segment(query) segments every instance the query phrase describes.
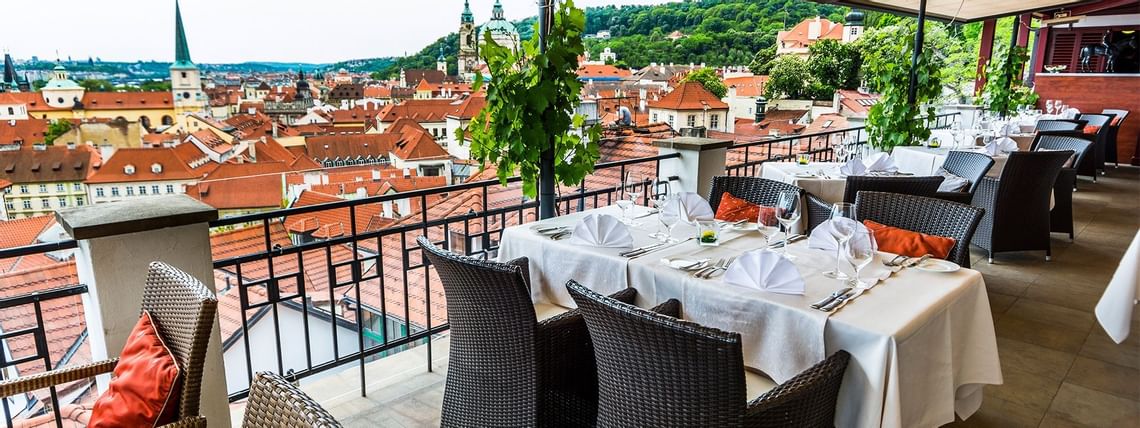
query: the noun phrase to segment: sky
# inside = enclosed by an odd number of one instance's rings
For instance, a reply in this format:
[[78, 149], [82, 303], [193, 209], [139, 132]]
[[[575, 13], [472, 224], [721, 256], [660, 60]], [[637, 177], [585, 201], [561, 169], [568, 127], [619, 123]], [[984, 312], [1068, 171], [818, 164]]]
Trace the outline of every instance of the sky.
[[[410, 54], [446, 34], [457, 30], [463, 6], [463, 0], [181, 0], [181, 9], [192, 58], [197, 63], [229, 63], [251, 61], [277, 61], [323, 63], [354, 59]], [[41, 59], [72, 58], [76, 60], [97, 57], [105, 61], [172, 61], [174, 53], [174, 0], [56, 0], [49, 2], [4, 0], [3, 10], [6, 18], [0, 28], [0, 49], [19, 59], [37, 56]], [[507, 19], [514, 20], [536, 15], [537, 0], [502, 0]], [[578, 6], [619, 5], [663, 3], [667, 0], [576, 0]], [[470, 0], [477, 25], [489, 20], [494, 0]]]

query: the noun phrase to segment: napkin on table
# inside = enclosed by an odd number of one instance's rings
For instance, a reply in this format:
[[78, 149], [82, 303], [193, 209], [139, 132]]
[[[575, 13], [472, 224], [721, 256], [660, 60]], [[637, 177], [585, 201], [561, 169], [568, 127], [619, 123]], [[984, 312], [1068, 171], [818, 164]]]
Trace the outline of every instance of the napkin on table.
[[[809, 248], [831, 251], [836, 251], [838, 247], [838, 238], [841, 234], [837, 231], [837, 227], [852, 228], [857, 232], [864, 232], [868, 230], [862, 223], [848, 218], [835, 218], [823, 222], [811, 231], [808, 241]], [[856, 245], [865, 247], [871, 244], [865, 238], [852, 243]], [[866, 234], [856, 236], [867, 236]]]
[[874, 172], [885, 172], [894, 173], [898, 171], [898, 168], [893, 158], [892, 158], [886, 153], [876, 153], [867, 158], [864, 162], [866, 166], [867, 171]]
[[[695, 192], [682, 192], [677, 199], [670, 200], [663, 209], [669, 214], [677, 213], [682, 206], [684, 211], [680, 217], [690, 223], [700, 220], [713, 220], [714, 214], [709, 203], [703, 198]], [[681, 203], [681, 207], [677, 205], [678, 198]]]
[[805, 287], [803, 279], [793, 263], [780, 255], [767, 249], [748, 251], [738, 257], [728, 268], [724, 276], [725, 283], [738, 286], [758, 289], [775, 293], [786, 294], [803, 295]]
[[569, 240], [570, 244], [587, 246], [616, 248], [627, 248], [633, 246], [633, 238], [627, 226], [614, 216], [602, 214], [589, 214], [580, 220], [576, 225]]
[[1006, 137], [998, 137], [985, 145], [984, 148], [987, 155], [994, 156], [1010, 152], [1017, 151], [1018, 147], [1016, 142], [1010, 138]]
[[846, 176], [860, 176], [866, 174], [866, 167], [860, 159], [856, 158], [852, 158], [840, 167], [840, 173]]

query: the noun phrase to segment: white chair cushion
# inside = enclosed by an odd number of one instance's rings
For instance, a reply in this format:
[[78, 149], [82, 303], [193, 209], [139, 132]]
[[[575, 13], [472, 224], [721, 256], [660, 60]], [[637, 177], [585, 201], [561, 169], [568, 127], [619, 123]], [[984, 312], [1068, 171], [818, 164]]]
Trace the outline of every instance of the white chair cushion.
[[774, 381], [760, 373], [745, 369], [746, 393], [746, 398], [750, 401], [758, 397], [764, 393], [776, 387], [778, 385]]

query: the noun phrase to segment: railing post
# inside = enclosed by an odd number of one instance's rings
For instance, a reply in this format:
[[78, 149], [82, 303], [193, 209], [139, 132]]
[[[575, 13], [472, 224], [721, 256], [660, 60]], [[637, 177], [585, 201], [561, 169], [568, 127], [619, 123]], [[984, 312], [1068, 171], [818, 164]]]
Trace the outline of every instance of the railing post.
[[[198, 279], [210, 289], [215, 289], [208, 222], [218, 219], [217, 210], [184, 195], [149, 197], [61, 210], [56, 214], [60, 224], [77, 240], [76, 267], [79, 279], [90, 291], [84, 295], [84, 306], [92, 358], [97, 361], [118, 356], [139, 316], [142, 293], [150, 261], [162, 261], [182, 270]], [[212, 330], [203, 373], [200, 411], [211, 427], [227, 427], [231, 425], [219, 327], [215, 321]], [[105, 376], [96, 379], [99, 390], [105, 391], [109, 379]]]
[[733, 144], [731, 140], [726, 140], [690, 137], [675, 137], [653, 141], [654, 145], [658, 147], [662, 156], [678, 152], [680, 157], [663, 160], [658, 172], [659, 180], [666, 180], [670, 177], [675, 176], [679, 178], [678, 184], [681, 191], [694, 192], [706, 197], [711, 189], [712, 178], [716, 176], [725, 175], [727, 148]]

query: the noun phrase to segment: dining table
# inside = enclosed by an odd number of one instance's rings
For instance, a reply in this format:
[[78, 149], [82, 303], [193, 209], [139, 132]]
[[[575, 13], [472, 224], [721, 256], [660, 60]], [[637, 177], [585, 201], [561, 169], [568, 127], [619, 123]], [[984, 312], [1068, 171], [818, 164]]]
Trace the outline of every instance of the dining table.
[[1100, 299], [1095, 308], [1095, 314], [1099, 323], [1113, 341], [1119, 344], [1125, 341], [1129, 335], [1133, 317], [1132, 316], [1134, 308], [1140, 298], [1140, 231], [1137, 231]]
[[[986, 154], [985, 149], [981, 147], [941, 147], [935, 148], [920, 146], [901, 146], [894, 148], [891, 155], [894, 160], [900, 172], [926, 176], [935, 175], [942, 166], [951, 151], [966, 151]], [[989, 155], [995, 160], [993, 167], [987, 172], [986, 177], [1000, 177], [1001, 173], [1008, 158], [1008, 154]]]
[[[671, 231], [675, 240], [634, 258], [620, 255], [630, 248], [607, 248], [573, 244], [567, 239], [554, 240], [539, 229], [559, 226], [573, 229], [586, 214], [619, 216], [619, 209], [609, 206], [503, 229], [498, 255], [500, 261], [528, 257], [533, 302], [575, 307], [564, 285], [572, 279], [604, 295], [628, 288], [637, 289], [637, 305], [647, 308], [673, 298], [681, 302], [683, 319], [740, 334], [745, 365], [781, 383], [841, 349], [853, 355], [840, 388], [835, 425], [847, 427], [937, 427], [971, 415], [981, 407], [984, 385], [1003, 383], [994, 328], [982, 274], [966, 268], [941, 273], [912, 267], [890, 270], [877, 260], [859, 277], [873, 281], [886, 276], [885, 280], [838, 311], [827, 313], [809, 307], [842, 287], [841, 282], [822, 275], [836, 264], [835, 252], [810, 248], [805, 239], [785, 247], [804, 283], [803, 294], [783, 294], [725, 283], [722, 275], [703, 280], [665, 263], [672, 260], [727, 260], [753, 250], [767, 250], [783, 238], [764, 235], [749, 224], [723, 226], [717, 246], [699, 245], [696, 226], [683, 223]], [[635, 206], [630, 216], [637, 218], [628, 228], [633, 238], [632, 247], [644, 247], [658, 242], [649, 235], [660, 228], [659, 216], [645, 207]], [[878, 259], [889, 259], [892, 255], [880, 252]]]

